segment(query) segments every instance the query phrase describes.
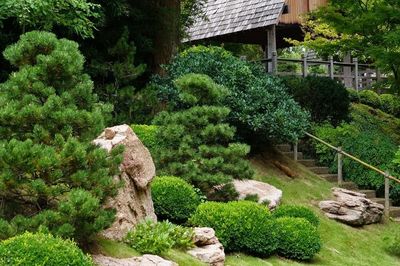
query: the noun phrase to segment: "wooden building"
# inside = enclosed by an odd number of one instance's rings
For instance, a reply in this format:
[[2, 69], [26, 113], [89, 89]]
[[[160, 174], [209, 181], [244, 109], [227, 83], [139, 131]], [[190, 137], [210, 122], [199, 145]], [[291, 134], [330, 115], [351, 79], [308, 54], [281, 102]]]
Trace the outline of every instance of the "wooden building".
[[302, 39], [302, 32], [299, 24], [303, 15], [312, 10], [326, 4], [328, 0], [209, 0], [204, 8], [205, 18], [199, 18], [195, 23], [188, 31], [188, 38], [183, 42], [227, 42], [251, 44], [260, 44], [265, 48], [267, 57], [278, 48], [286, 47], [288, 45], [284, 40], [284, 38]]

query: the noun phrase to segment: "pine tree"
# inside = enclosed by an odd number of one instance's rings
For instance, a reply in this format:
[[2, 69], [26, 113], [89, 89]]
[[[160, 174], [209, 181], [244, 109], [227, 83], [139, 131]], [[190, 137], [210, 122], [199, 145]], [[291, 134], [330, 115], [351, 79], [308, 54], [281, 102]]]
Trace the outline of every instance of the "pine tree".
[[244, 157], [249, 153], [250, 149], [246, 144], [232, 143], [235, 136], [235, 128], [225, 122], [230, 110], [224, 107], [211, 105], [226, 96], [227, 92], [225, 88], [214, 83], [212, 79], [205, 75], [195, 74], [188, 74], [176, 79], [175, 84], [179, 91], [182, 102], [186, 104], [188, 108], [178, 112], [162, 112], [155, 118], [154, 123], [160, 126], [158, 136], [160, 143], [155, 156], [159, 174], [180, 176], [197, 187], [211, 199], [226, 200], [234, 199], [237, 195], [234, 190], [231, 183], [233, 179], [252, 178], [253, 172]]
[[64, 39], [57, 39], [53, 33], [34, 31], [22, 35], [19, 41], [4, 51], [4, 57], [19, 70], [10, 75], [8, 80], [0, 86], [0, 237], [5, 238], [26, 231], [49, 231], [54, 234], [74, 238], [78, 241], [85, 241], [92, 234], [108, 226], [113, 220], [113, 211], [101, 209], [102, 203], [110, 196], [115, 194], [118, 186], [113, 182], [113, 177], [118, 171], [118, 166], [121, 161], [121, 149], [117, 149], [111, 154], [89, 143], [104, 127], [104, 115], [111, 111], [110, 106], [99, 104], [96, 96], [93, 92], [93, 84], [89, 76], [83, 73], [84, 58], [79, 51], [77, 43]]

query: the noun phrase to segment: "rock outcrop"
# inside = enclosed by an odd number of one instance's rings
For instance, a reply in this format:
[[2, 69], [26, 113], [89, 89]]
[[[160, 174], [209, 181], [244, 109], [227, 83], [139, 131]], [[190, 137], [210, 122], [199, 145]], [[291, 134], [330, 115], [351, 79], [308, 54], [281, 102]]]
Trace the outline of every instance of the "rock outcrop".
[[187, 253], [212, 266], [224, 266], [225, 257], [224, 248], [215, 235], [215, 231], [211, 228], [203, 227], [201, 228], [194, 228], [194, 242], [196, 247], [187, 251]]
[[268, 202], [268, 208], [272, 209], [276, 208], [279, 204], [281, 200], [282, 196], [282, 191], [273, 186], [263, 182], [252, 180], [234, 180], [233, 184], [236, 190], [239, 194], [239, 199], [243, 199], [250, 195], [258, 195], [259, 203], [263, 203]]
[[106, 203], [105, 207], [110, 207], [116, 209], [116, 218], [114, 223], [106, 230], [102, 232], [103, 236], [109, 239], [117, 240], [121, 240], [126, 234], [130, 230], [140, 221], [146, 218], [156, 220], [149, 184], [155, 175], [155, 166], [149, 151], [143, 144], [128, 125], [121, 125], [110, 128], [107, 128], [93, 143], [109, 151], [120, 144], [125, 146], [123, 157], [123, 161], [120, 167], [121, 172], [115, 179], [123, 182], [123, 187], [119, 189], [118, 194], [115, 198], [111, 199]]
[[141, 257], [136, 257], [120, 259], [116, 258], [109, 257], [101, 255], [93, 255], [92, 258], [96, 265], [101, 266], [179, 266], [175, 262], [169, 261], [155, 255], [144, 255]]
[[333, 194], [336, 200], [332, 200], [322, 201], [319, 204], [320, 209], [326, 213], [324, 214], [328, 217], [353, 226], [360, 226], [380, 222], [383, 216], [384, 206], [367, 199], [365, 194], [353, 191], [340, 188], [332, 188]]

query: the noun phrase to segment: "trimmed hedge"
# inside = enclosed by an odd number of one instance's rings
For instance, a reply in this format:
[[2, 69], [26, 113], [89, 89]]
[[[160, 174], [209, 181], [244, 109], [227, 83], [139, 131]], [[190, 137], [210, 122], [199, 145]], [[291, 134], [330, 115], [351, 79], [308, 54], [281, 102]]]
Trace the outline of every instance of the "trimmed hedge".
[[177, 177], [169, 176], [163, 177], [156, 177], [151, 184], [151, 190], [155, 211], [159, 219], [165, 220], [169, 220], [175, 223], [185, 223], [188, 219], [195, 211], [201, 200], [199, 196], [192, 185]]
[[154, 125], [138, 125], [134, 124], [136, 125], [131, 125], [131, 127], [134, 132], [145, 146], [149, 149], [153, 156], [153, 152], [157, 147], [159, 143], [157, 139], [157, 134], [158, 126]]
[[277, 240], [278, 244], [278, 254], [287, 258], [299, 260], [309, 260], [313, 258], [315, 254], [319, 252], [322, 246], [320, 237], [317, 230], [315, 226], [314, 226], [304, 218], [284, 217], [276, 219]]
[[0, 266], [13, 265], [20, 265], [33, 266], [37, 265], [46, 266], [90, 266], [94, 265], [90, 256], [86, 255], [77, 247], [76, 243], [70, 240], [64, 240], [58, 237], [53, 237], [52, 235], [40, 233], [33, 234], [33, 233], [26, 232], [24, 234], [10, 238], [1, 242], [0, 245]]
[[372, 107], [380, 109], [382, 106], [382, 102], [379, 95], [375, 92], [370, 90], [363, 90], [359, 92], [359, 94], [360, 102], [364, 104], [368, 105]]
[[274, 222], [267, 208], [256, 203], [247, 201], [238, 201], [226, 203], [207, 202], [200, 205], [193, 216], [190, 219], [190, 223], [195, 226], [211, 227], [215, 230], [216, 235], [227, 251], [241, 251], [263, 257], [268, 256], [274, 253], [277, 247], [276, 236], [274, 228]]
[[303, 218], [307, 220], [313, 225], [317, 227], [318, 227], [319, 223], [319, 219], [313, 211], [303, 206], [287, 205], [283, 205], [285, 206], [281, 206], [274, 211], [273, 213], [273, 217], [278, 218], [282, 217], [286, 217]]

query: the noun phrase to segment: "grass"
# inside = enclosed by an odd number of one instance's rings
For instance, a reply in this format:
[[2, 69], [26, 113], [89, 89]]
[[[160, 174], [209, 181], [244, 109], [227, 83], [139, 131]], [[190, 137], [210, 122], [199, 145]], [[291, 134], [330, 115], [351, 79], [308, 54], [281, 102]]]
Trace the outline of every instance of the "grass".
[[[319, 201], [330, 198], [330, 192], [331, 184], [321, 178], [310, 172], [304, 167], [282, 156], [271, 153], [267, 154], [259, 155], [252, 159], [252, 163], [257, 172], [256, 179], [262, 181], [267, 182], [283, 190], [283, 199], [282, 204], [299, 204], [307, 206], [313, 209], [316, 214], [320, 217], [321, 223], [319, 229], [322, 238], [323, 246], [322, 250], [311, 262], [303, 263], [280, 258], [276, 256], [266, 259], [259, 259], [241, 254], [231, 254], [227, 256], [227, 261], [226, 265], [233, 266], [262, 266], [272, 265], [276, 266], [293, 265], [312, 265], [335, 266], [346, 265], [356, 266], [379, 265], [385, 266], [400, 265], [400, 259], [390, 255], [384, 250], [384, 237], [391, 234], [396, 231], [400, 230], [400, 225], [391, 221], [385, 221], [384, 223], [365, 226], [361, 228], [354, 228], [329, 219], [324, 216], [317, 206]], [[273, 166], [273, 160], [278, 160], [299, 174], [299, 177], [293, 179], [286, 176]]]
[[[384, 251], [384, 236], [389, 235], [400, 229], [400, 225], [389, 220], [381, 224], [370, 225], [360, 228], [354, 228], [326, 218], [318, 208], [318, 201], [332, 197], [330, 191], [332, 184], [312, 173], [306, 168], [279, 154], [271, 152], [256, 156], [250, 160], [256, 172], [255, 179], [269, 183], [283, 190], [282, 204], [298, 204], [310, 207], [320, 218], [321, 222], [319, 228], [323, 244], [322, 250], [312, 261], [304, 263], [293, 261], [275, 256], [264, 259], [252, 257], [241, 253], [227, 254], [225, 266], [283, 266], [306, 265], [341, 266], [373, 266], [377, 265], [388, 266], [400, 265], [400, 259], [390, 255]], [[108, 240], [99, 239], [97, 250], [104, 255], [121, 258], [140, 256], [138, 252], [126, 245]], [[166, 259], [174, 261], [182, 266], [199, 266], [203, 264], [183, 251], [177, 250], [172, 250], [167, 253], [160, 255]], [[289, 178], [274, 166], [274, 161], [278, 161], [299, 175], [295, 178]]]

